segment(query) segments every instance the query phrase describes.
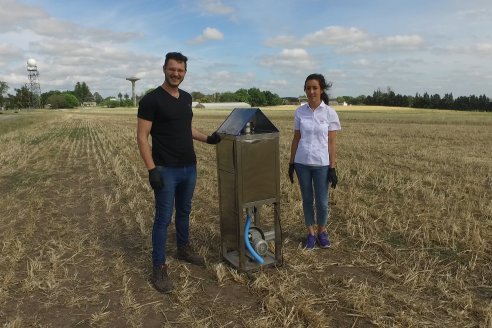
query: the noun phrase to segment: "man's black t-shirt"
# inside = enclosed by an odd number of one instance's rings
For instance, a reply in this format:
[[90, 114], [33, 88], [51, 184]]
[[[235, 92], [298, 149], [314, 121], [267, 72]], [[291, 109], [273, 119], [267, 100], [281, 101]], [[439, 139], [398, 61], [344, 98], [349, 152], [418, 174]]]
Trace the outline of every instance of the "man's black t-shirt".
[[196, 163], [196, 156], [194, 151], [192, 135], [192, 98], [190, 94], [180, 89], [178, 99], [172, 96], [160, 86], [146, 95], [140, 100], [137, 117], [152, 122], [152, 127], [150, 133], [152, 137], [152, 155], [155, 165], [164, 166], [184, 166], [191, 165]]

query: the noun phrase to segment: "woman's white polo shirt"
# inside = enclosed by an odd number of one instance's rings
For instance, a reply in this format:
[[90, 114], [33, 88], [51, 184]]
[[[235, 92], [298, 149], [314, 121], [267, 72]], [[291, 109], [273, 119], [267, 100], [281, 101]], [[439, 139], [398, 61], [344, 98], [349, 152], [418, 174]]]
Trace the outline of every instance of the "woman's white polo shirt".
[[295, 156], [294, 162], [307, 165], [329, 166], [328, 137], [328, 132], [341, 130], [340, 122], [336, 111], [322, 101], [320, 106], [313, 111], [308, 104], [302, 105], [296, 109], [294, 121], [294, 129], [300, 131], [301, 136]]

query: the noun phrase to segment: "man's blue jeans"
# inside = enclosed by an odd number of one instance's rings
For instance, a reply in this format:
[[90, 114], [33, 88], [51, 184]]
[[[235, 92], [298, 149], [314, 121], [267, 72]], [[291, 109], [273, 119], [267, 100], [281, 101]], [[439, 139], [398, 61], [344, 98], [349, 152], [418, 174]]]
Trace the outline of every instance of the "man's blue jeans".
[[155, 216], [152, 234], [152, 257], [153, 265], [157, 266], [165, 263], [166, 259], [166, 254], [165, 250], [167, 238], [167, 230], [172, 219], [174, 208], [175, 207], [176, 242], [178, 247], [187, 245], [189, 241], [189, 217], [192, 205], [192, 199], [196, 182], [196, 165], [181, 167], [172, 167], [156, 166], [164, 182], [163, 188], [154, 191], [155, 197]]
[[[300, 188], [303, 204], [304, 217], [306, 226], [313, 226], [316, 222], [319, 227], [327, 225], [329, 208], [328, 207], [328, 181], [327, 183], [328, 166], [314, 166], [295, 163], [294, 165]], [[316, 221], [315, 218], [314, 206], [316, 209]]]

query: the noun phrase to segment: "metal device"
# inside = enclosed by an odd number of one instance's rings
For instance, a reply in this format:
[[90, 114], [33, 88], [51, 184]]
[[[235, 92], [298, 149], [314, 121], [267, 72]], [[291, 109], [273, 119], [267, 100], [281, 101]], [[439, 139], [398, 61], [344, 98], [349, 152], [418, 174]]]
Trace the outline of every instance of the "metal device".
[[240, 271], [246, 272], [259, 270], [265, 267], [282, 265], [282, 241], [280, 221], [280, 196], [279, 131], [263, 113], [259, 108], [235, 108], [217, 130], [221, 137], [221, 142], [216, 145], [220, 210], [221, 252], [224, 259]]

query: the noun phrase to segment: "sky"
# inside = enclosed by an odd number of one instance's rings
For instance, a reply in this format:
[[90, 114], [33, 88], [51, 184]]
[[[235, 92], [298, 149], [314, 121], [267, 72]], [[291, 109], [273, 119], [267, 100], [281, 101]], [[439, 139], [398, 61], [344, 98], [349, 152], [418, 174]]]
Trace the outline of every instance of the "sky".
[[492, 0], [278, 0], [168, 0], [164, 1], [90, 0], [0, 0], [0, 79], [9, 85], [8, 93], [15, 94], [15, 89], [28, 83], [27, 62], [31, 58], [36, 60], [41, 92], [73, 90], [76, 82], [86, 82], [92, 93], [97, 92], [104, 97], [116, 97], [119, 93], [131, 95], [131, 83], [125, 78], [137, 76], [136, 93], [140, 94], [163, 83], [162, 67], [166, 52], [179, 51], [188, 57], [188, 71], [181, 88], [189, 92], [197, 91], [207, 94], [253, 88], [270, 91], [282, 97], [297, 97], [302, 95], [305, 78], [312, 73], [322, 73], [331, 84], [330, 97], [370, 95], [377, 89], [393, 91], [403, 95], [453, 93], [453, 97], [485, 94], [492, 99]]

